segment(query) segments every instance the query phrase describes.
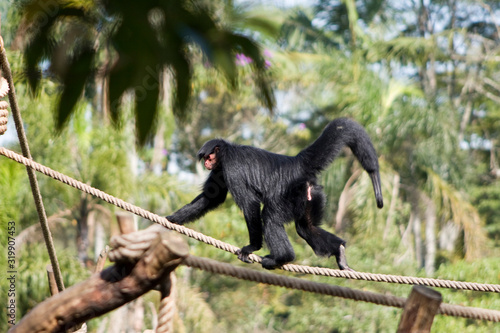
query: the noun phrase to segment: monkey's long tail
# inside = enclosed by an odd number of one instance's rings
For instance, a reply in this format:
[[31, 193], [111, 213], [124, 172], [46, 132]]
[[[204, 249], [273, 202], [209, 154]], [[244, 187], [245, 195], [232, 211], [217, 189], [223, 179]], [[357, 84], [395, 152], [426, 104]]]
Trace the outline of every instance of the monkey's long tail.
[[338, 155], [344, 146], [348, 146], [364, 168], [370, 175], [373, 186], [378, 207], [382, 209], [383, 203], [378, 158], [371, 140], [365, 130], [359, 123], [347, 118], [337, 118], [329, 123], [316, 141], [299, 153], [297, 158], [301, 160], [305, 167], [316, 173], [318, 173], [325, 169]]
[[374, 172], [368, 174], [370, 175], [372, 182], [378, 209], [383, 207], [383, 198], [381, 188], [381, 184], [379, 171]]

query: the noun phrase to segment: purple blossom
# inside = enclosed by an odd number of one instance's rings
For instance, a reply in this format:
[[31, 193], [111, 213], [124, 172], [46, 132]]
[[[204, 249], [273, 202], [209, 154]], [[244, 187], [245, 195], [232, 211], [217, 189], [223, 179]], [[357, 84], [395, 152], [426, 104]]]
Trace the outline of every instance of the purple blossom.
[[272, 53], [269, 49], [265, 49], [263, 52], [263, 53], [265, 60], [265, 68], [267, 69], [271, 67], [272, 65], [271, 59], [273, 58], [273, 54]]
[[239, 66], [245, 66], [253, 62], [253, 59], [243, 54], [239, 53], [237, 54], [236, 55], [236, 64]]
[[[237, 53], [235, 63], [239, 66], [245, 66], [249, 64], [253, 63], [253, 59], [241, 53]], [[273, 56], [272, 52], [270, 50], [266, 49], [263, 51], [263, 55], [265, 59], [265, 67], [266, 69], [271, 67], [273, 63], [269, 60], [274, 57]]]

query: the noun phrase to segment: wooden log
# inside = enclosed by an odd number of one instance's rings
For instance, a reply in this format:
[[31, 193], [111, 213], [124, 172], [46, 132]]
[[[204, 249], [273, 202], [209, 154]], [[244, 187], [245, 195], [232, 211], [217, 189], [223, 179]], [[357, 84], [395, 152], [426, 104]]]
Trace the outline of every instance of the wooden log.
[[434, 317], [435, 316], [442, 301], [442, 297], [440, 293], [434, 290], [424, 286], [414, 286], [410, 295], [405, 304], [401, 320], [397, 332], [400, 333], [426, 333], [430, 332]]
[[149, 249], [136, 264], [116, 264], [99, 273], [95, 273], [88, 279], [46, 300], [35, 307], [15, 326], [10, 329], [8, 333], [22, 333], [27, 332], [34, 333], [63, 332], [84, 322], [104, 314], [142, 295], [156, 286], [159, 282], [168, 277], [171, 272], [177, 267], [188, 254], [188, 248], [187, 244], [180, 235], [167, 231], [160, 232]]

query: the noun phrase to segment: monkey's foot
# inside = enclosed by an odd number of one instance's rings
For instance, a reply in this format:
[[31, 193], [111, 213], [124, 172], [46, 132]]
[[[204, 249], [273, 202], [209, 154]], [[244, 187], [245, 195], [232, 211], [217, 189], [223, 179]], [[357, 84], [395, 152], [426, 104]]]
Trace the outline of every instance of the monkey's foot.
[[281, 265], [277, 263], [277, 261], [269, 256], [266, 256], [262, 258], [262, 267], [268, 270], [272, 270], [276, 268], [281, 266]]
[[344, 270], [355, 272], [355, 270], [354, 270], [348, 266], [346, 257], [345, 252], [345, 247], [344, 245], [340, 245], [339, 250], [339, 254], [336, 259], [337, 259], [337, 263], [339, 267], [339, 269]]
[[246, 263], [252, 263], [252, 262], [249, 258], [250, 253], [248, 253], [242, 249], [241, 249], [236, 252], [238, 259]]

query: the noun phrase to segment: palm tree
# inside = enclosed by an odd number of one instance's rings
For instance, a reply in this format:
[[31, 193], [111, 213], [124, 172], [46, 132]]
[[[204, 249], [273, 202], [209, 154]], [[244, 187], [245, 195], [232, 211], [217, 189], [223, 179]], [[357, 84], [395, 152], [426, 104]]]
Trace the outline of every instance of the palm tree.
[[[324, 178], [330, 204], [337, 207], [336, 222], [338, 229], [345, 227], [346, 219], [365, 221], [360, 230], [371, 232], [380, 232], [383, 240], [396, 233], [405, 242], [413, 234], [413, 245], [407, 243], [419, 265], [426, 268], [427, 275], [433, 275], [437, 254], [438, 232], [451, 222], [463, 229], [464, 254], [467, 259], [477, 258], [482, 252], [485, 236], [479, 214], [461, 188], [465, 183], [463, 175], [467, 174], [467, 157], [464, 151], [456, 153], [460, 138], [460, 119], [458, 112], [447, 103], [439, 103], [441, 77], [437, 72], [437, 67], [433, 62], [444, 61], [443, 51], [437, 43], [437, 38], [428, 38], [427, 31], [413, 36], [402, 36], [385, 41], [367, 40], [351, 53], [344, 54], [348, 48], [335, 46], [335, 50], [329, 49], [326, 53], [333, 57], [322, 57], [323, 64], [315, 68], [321, 75], [316, 82], [312, 82], [309, 98], [317, 108], [307, 124], [309, 128], [321, 128], [328, 119], [337, 116], [350, 116], [363, 123], [371, 134], [382, 159], [382, 176], [389, 210], [376, 213], [370, 202], [370, 189], [358, 172], [356, 164], [346, 167], [342, 165], [352, 160], [349, 155], [332, 166]], [[391, 71], [397, 65], [407, 67], [420, 75], [417, 85], [410, 81], [391, 79]], [[321, 49], [320, 43], [307, 43], [309, 49]], [[467, 207], [459, 211], [456, 207]]]

